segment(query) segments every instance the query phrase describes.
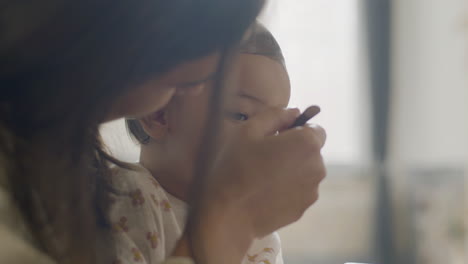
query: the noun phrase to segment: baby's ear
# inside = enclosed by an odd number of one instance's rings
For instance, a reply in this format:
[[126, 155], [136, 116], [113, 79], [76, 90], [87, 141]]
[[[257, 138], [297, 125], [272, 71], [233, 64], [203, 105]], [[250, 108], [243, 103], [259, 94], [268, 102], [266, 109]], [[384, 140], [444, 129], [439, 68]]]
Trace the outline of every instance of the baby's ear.
[[153, 139], [158, 140], [162, 139], [166, 136], [168, 131], [168, 126], [167, 111], [168, 110], [164, 109], [150, 114], [140, 119], [140, 122], [144, 131]]

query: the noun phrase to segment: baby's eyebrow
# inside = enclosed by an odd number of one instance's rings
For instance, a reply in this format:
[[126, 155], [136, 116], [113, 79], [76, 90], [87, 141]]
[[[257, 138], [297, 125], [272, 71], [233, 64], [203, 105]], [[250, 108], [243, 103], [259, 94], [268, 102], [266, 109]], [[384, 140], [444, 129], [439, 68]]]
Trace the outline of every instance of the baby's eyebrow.
[[239, 96], [243, 98], [248, 99], [257, 103], [264, 104], [266, 103], [264, 102], [260, 99], [254, 96], [247, 94], [243, 92], [239, 92], [241, 93], [238, 93], [238, 97]]

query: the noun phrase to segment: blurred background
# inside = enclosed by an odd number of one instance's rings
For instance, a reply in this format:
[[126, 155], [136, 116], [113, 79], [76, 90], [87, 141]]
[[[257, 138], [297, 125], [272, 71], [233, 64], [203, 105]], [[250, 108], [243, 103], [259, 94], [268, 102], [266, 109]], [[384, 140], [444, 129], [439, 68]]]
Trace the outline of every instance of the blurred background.
[[[290, 105], [303, 109], [312, 104], [319, 104], [323, 112], [313, 120], [328, 130], [328, 141], [323, 153], [327, 162], [328, 176], [322, 185], [320, 199], [299, 222], [281, 230], [285, 264], [341, 264], [345, 262], [368, 262], [378, 264], [468, 264], [468, 239], [466, 234], [468, 225], [468, 109], [468, 0], [270, 0], [260, 19], [276, 36], [283, 50], [292, 83], [292, 96]], [[138, 161], [138, 147], [130, 142], [121, 119], [103, 126], [102, 133], [112, 152], [125, 161]]]

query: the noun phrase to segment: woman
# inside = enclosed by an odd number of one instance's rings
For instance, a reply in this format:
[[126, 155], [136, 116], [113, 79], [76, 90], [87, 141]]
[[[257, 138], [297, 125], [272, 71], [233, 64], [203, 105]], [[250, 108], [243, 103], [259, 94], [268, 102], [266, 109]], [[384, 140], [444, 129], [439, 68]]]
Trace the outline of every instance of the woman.
[[[108, 203], [97, 203], [106, 199], [107, 166], [111, 163], [119, 163], [102, 152], [97, 131], [99, 123], [124, 116], [139, 116], [162, 108], [173, 96], [195, 94], [216, 71], [217, 64], [224, 65], [225, 52], [240, 39], [247, 26], [254, 20], [262, 5], [261, 1], [247, 0], [210, 0], [188, 1], [183, 0], [101, 1], [11, 1], [0, 4], [2, 29], [0, 47], [2, 96], [0, 100], [0, 211], [0, 263], [95, 263], [96, 236], [109, 225], [103, 219]], [[273, 138], [269, 135], [290, 125], [298, 114], [297, 110], [272, 109], [258, 116], [255, 125], [246, 126], [247, 140], [239, 140], [213, 163], [209, 158], [200, 169], [204, 177], [217, 177], [217, 181], [200, 179], [199, 184], [204, 191], [197, 196], [198, 201], [184, 237], [174, 252], [174, 256], [189, 256], [201, 263], [219, 263], [226, 258], [238, 264], [252, 239], [273, 231], [299, 218], [303, 211], [317, 199], [317, 187], [324, 174], [320, 151], [324, 140], [321, 128], [306, 128], [285, 132]], [[264, 184], [266, 174], [270, 184]], [[276, 159], [284, 162], [272, 164]], [[287, 201], [280, 195], [288, 195]]]

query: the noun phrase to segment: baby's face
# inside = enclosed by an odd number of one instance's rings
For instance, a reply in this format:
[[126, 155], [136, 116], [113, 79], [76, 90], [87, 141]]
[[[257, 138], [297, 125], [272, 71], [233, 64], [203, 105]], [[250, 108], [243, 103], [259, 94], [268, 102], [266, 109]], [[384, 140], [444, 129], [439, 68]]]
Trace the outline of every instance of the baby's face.
[[290, 86], [288, 74], [281, 64], [267, 57], [258, 55], [242, 54], [236, 66], [238, 79], [234, 83], [233, 87], [226, 91], [226, 98], [224, 108], [224, 121], [223, 132], [230, 134], [236, 133], [237, 129], [245, 124], [245, 122], [264, 110], [269, 107], [280, 107], [284, 108], [288, 105], [290, 94]]
[[[267, 57], [258, 55], [242, 54], [234, 66], [235, 78], [232, 85], [225, 93], [225, 102], [222, 109], [223, 113], [222, 141], [227, 140], [228, 137], [236, 134], [239, 128], [246, 124], [253, 117], [268, 107], [287, 107], [290, 95], [290, 85], [287, 72], [281, 64]], [[186, 165], [185, 167], [191, 170], [196, 157], [205, 125], [209, 116], [209, 100], [213, 86], [209, 84], [202, 94], [197, 96], [177, 97], [170, 103], [167, 109], [167, 115], [169, 127], [169, 132], [166, 138], [168, 149], [171, 149], [172, 159], [180, 159], [179, 162]]]

